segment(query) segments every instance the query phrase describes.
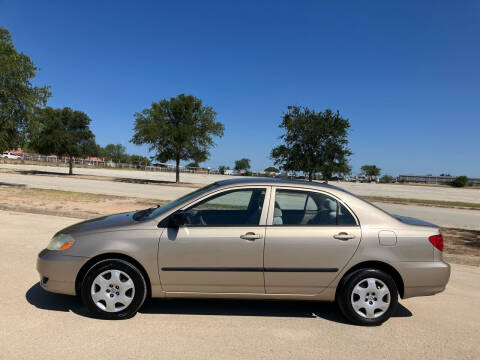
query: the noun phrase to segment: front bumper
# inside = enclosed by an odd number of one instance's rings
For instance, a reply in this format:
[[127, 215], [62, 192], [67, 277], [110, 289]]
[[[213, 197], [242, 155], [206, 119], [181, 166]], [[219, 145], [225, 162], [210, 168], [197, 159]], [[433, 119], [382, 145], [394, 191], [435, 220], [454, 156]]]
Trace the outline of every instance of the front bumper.
[[36, 266], [40, 276], [40, 284], [43, 289], [51, 292], [72, 295], [76, 295], [75, 282], [78, 272], [88, 259], [87, 257], [82, 257], [65, 255], [58, 251], [53, 251], [45, 249], [39, 253]]
[[436, 261], [432, 262], [401, 262], [401, 274], [404, 281], [404, 298], [408, 298], [418, 296], [425, 296], [432, 295], [444, 291], [449, 280], [451, 270], [449, 264], [442, 261]]

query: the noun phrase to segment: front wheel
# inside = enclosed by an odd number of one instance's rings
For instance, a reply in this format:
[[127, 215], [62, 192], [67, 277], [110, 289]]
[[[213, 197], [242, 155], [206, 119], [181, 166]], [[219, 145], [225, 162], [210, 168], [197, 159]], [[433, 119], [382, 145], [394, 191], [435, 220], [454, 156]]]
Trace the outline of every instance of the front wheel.
[[359, 325], [373, 326], [381, 324], [391, 317], [395, 310], [398, 304], [398, 291], [395, 282], [390, 275], [380, 270], [374, 269], [362, 269], [350, 275], [344, 282], [338, 292], [336, 301], [341, 311], [346, 318], [352, 322]]
[[135, 266], [126, 261], [118, 259], [107, 259], [95, 264], [87, 273], [82, 283], [81, 294], [83, 302], [94, 316], [105, 319], [125, 319], [134, 316], [145, 300], [147, 293], [147, 286], [143, 275]]

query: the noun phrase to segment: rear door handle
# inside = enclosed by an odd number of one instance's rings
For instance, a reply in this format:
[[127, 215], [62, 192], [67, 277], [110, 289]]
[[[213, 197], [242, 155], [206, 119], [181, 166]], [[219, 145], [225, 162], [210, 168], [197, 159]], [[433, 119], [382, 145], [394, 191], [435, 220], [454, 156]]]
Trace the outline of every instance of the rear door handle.
[[252, 232], [248, 232], [245, 234], [240, 236], [240, 238], [251, 241], [262, 238], [263, 237], [259, 234], [256, 234]]
[[355, 235], [352, 235], [345, 232], [341, 232], [333, 236], [336, 239], [344, 241], [355, 238]]

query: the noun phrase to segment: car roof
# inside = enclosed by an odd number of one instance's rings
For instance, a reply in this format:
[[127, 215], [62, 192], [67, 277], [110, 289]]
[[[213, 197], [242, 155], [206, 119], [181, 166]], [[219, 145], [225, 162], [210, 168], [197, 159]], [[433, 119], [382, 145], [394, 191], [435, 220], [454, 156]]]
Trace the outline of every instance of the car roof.
[[233, 178], [222, 180], [216, 183], [220, 186], [243, 185], [266, 185], [287, 186], [310, 187], [315, 187], [333, 189], [341, 191], [345, 191], [344, 190], [335, 186], [330, 185], [326, 183], [312, 182], [300, 180], [292, 180], [279, 178], [257, 177], [243, 177], [239, 178]]

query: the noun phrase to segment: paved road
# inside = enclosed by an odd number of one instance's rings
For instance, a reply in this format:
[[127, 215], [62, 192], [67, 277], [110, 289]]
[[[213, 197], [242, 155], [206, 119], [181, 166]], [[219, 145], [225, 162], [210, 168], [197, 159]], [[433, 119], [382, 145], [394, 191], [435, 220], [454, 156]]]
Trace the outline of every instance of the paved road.
[[[402, 198], [454, 201], [480, 203], [480, 190], [465, 188], [461, 189], [455, 188], [402, 185], [356, 183], [332, 182], [333, 185], [339, 186], [360, 196], [382, 196]], [[76, 174], [86, 175], [107, 176], [134, 179], [144, 179], [160, 181], [175, 181], [175, 174], [171, 172], [159, 172], [128, 170], [88, 168], [74, 168]], [[206, 184], [224, 179], [230, 178], [233, 176], [215, 175], [208, 175], [181, 173], [181, 181], [191, 183]], [[67, 174], [68, 168], [31, 165], [20, 165], [0, 164], [0, 168], [5, 168], [21, 170], [50, 171], [59, 172]]]
[[[167, 200], [173, 200], [189, 192], [194, 190], [194, 188], [144, 184], [140, 184], [124, 182], [104, 181], [63, 177], [57, 177], [41, 175], [24, 175], [12, 173], [0, 173], [0, 183], [15, 184], [21, 184], [36, 188], [51, 189], [122, 196], [128, 196], [152, 199]], [[480, 230], [480, 210], [468, 210], [419, 206], [389, 204], [381, 203], [376, 204], [391, 213], [406, 216], [416, 217], [445, 227], [452, 227], [469, 229], [474, 230]], [[374, 187], [378, 185], [365, 184], [361, 184]]]
[[471, 210], [433, 207], [412, 205], [407, 205], [383, 203], [374, 203], [379, 207], [392, 214], [412, 217], [424, 220], [443, 227], [447, 227], [474, 230], [480, 230], [480, 210]]
[[[36, 255], [56, 231], [78, 220], [66, 218], [0, 211], [0, 268], [2, 289], [0, 293], [0, 359], [150, 359], [391, 359], [478, 359], [480, 344], [477, 340], [480, 320], [480, 268], [454, 265], [451, 280], [445, 292], [432, 297], [416, 298], [405, 300], [396, 315], [379, 328], [365, 328], [346, 324], [330, 303], [248, 301], [166, 300], [157, 300], [149, 302], [136, 317], [125, 321], [102, 321], [88, 318], [78, 298], [46, 293], [39, 287], [35, 264]], [[36, 229], [33, 237], [31, 227]]]
[[26, 175], [11, 173], [0, 173], [0, 184], [3, 183], [13, 185], [24, 185], [35, 188], [52, 189], [67, 191], [123, 196], [137, 197], [150, 199], [173, 200], [197, 188], [157, 185], [132, 183], [119, 181], [105, 181], [76, 178], [62, 177], [39, 175]]

